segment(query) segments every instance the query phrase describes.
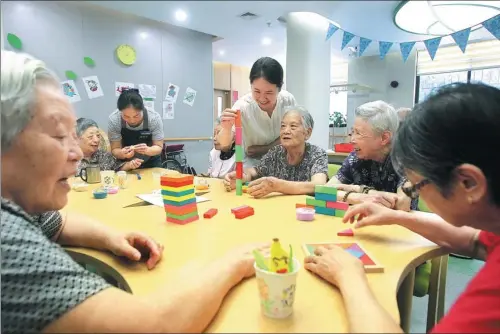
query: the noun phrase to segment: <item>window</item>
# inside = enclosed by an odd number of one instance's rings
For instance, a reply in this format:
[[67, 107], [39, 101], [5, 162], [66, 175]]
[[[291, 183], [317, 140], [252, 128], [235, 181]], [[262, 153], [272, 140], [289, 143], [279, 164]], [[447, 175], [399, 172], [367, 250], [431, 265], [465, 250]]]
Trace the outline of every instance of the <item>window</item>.
[[493, 86], [499, 89], [500, 89], [500, 67], [496, 68], [484, 69], [479, 70], [475, 70], [471, 71], [471, 76], [470, 81], [473, 82], [478, 82]]
[[222, 112], [223, 103], [223, 99], [222, 96], [217, 96], [217, 105], [218, 117], [220, 117]]
[[445, 73], [426, 75], [422, 75], [418, 77], [419, 79], [417, 99], [417, 103], [424, 101], [433, 91], [442, 86], [453, 83], [458, 82], [468, 83], [468, 71], [461, 71], [459, 72], [455, 72]]

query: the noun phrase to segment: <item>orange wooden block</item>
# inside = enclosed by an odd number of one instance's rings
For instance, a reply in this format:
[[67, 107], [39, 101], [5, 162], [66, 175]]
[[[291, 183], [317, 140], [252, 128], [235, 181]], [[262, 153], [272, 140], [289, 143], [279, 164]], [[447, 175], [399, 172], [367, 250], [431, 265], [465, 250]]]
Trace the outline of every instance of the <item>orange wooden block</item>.
[[193, 180], [186, 180], [181, 182], [163, 181], [162, 179], [161, 184], [163, 186], [172, 187], [176, 188], [185, 186], [189, 185], [193, 185]]
[[184, 175], [180, 174], [182, 175], [165, 175], [161, 176], [161, 181], [177, 183], [181, 182], [190, 181], [194, 182], [194, 176], [192, 175]]
[[296, 208], [313, 208], [314, 210], [314, 206], [309, 205], [300, 203], [296, 203]]
[[241, 127], [241, 111], [239, 110], [236, 111], [235, 123], [235, 127]]

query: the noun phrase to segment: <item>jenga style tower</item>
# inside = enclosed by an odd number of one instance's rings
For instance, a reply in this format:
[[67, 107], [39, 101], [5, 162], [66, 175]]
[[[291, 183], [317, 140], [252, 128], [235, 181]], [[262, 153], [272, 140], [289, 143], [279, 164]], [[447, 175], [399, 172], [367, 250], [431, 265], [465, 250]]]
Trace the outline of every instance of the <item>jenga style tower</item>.
[[243, 175], [243, 157], [242, 138], [241, 115], [241, 111], [237, 109], [236, 113], [235, 124], [235, 145], [236, 177], [236, 196], [242, 196], [243, 190], [243, 181], [242, 183]]
[[195, 221], [199, 219], [197, 208], [196, 198], [194, 184], [194, 175], [180, 175], [168, 176], [166, 175], [161, 177], [161, 192], [165, 209], [167, 222], [183, 225]]

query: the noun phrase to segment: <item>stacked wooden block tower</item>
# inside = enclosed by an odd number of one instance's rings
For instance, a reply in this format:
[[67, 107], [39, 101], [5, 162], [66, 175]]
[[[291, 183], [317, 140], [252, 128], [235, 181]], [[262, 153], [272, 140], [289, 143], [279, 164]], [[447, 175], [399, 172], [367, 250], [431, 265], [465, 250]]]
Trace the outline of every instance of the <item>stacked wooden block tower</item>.
[[243, 185], [242, 181], [243, 177], [243, 155], [242, 138], [241, 115], [240, 109], [236, 111], [235, 126], [235, 150], [236, 172], [236, 195], [241, 196], [243, 192]]
[[337, 189], [334, 187], [323, 186], [317, 185], [315, 188], [315, 197], [306, 197], [306, 205], [314, 208], [316, 213], [326, 215], [339, 217], [343, 217], [345, 213], [349, 207], [348, 203], [337, 201]]
[[161, 176], [161, 190], [166, 216], [167, 222], [170, 222], [183, 225], [199, 219], [194, 184], [194, 175], [176, 175], [172, 176]]

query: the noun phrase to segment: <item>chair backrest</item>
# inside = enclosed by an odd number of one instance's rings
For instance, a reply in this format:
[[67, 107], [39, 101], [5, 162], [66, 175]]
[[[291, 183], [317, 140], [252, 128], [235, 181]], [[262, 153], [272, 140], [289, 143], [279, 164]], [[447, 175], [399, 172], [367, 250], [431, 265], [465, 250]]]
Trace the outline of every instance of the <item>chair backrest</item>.
[[106, 132], [101, 129], [99, 129], [100, 134], [101, 136], [101, 140], [99, 146], [99, 148], [105, 151], [110, 152], [111, 152], [111, 147], [109, 139], [106, 133]]

